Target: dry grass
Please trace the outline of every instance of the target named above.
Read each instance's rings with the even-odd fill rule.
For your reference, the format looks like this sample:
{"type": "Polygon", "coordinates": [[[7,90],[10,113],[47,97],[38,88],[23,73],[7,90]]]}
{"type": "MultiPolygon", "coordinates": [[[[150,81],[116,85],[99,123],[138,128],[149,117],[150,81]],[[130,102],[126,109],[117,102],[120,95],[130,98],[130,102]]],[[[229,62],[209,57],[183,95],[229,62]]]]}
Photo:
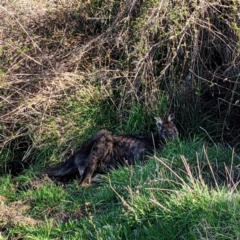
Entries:
{"type": "Polygon", "coordinates": [[[30,217],[26,216],[25,215],[26,212],[32,208],[28,205],[27,206],[27,201],[23,202],[22,201],[12,202],[9,207],[8,205],[4,203],[3,196],[0,196],[0,204],[1,202],[0,209],[0,226],[12,226],[16,225],[25,226],[32,226],[39,225],[43,223],[42,221],[36,220],[30,217]]]}

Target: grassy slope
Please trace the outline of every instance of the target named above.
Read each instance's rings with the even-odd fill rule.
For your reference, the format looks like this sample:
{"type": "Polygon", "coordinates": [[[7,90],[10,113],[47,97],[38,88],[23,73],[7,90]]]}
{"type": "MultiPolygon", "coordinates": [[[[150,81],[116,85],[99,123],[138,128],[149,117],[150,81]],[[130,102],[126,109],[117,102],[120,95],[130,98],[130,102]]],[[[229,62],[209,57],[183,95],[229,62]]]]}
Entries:
{"type": "MultiPolygon", "coordinates": [[[[182,239],[233,239],[240,238],[239,194],[237,189],[239,157],[232,151],[220,145],[205,142],[214,136],[220,137],[222,128],[218,128],[232,109],[238,113],[236,106],[229,105],[227,112],[217,108],[214,101],[205,116],[198,102],[210,106],[197,98],[196,104],[188,104],[193,94],[201,95],[201,89],[196,86],[192,89],[183,84],[189,66],[196,68],[194,75],[198,80],[198,73],[209,81],[209,76],[201,73],[206,67],[201,65],[202,59],[207,59],[209,65],[215,76],[219,67],[214,68],[212,52],[208,48],[218,53],[218,46],[223,46],[225,41],[230,42],[227,36],[218,33],[221,29],[210,28],[216,19],[232,18],[227,4],[213,5],[214,1],[201,1],[202,7],[195,6],[194,2],[186,6],[177,0],[172,3],[153,1],[144,1],[139,6],[132,1],[113,1],[111,6],[103,1],[60,1],[56,4],[48,1],[22,1],[1,5],[1,14],[4,18],[3,24],[5,41],[1,53],[0,85],[1,109],[0,124],[1,143],[0,166],[0,239],[182,239]],[[145,163],[129,168],[120,169],[105,177],[103,183],[86,188],[79,187],[76,180],[65,186],[52,184],[47,178],[40,181],[36,178],[40,170],[46,166],[62,161],[74,151],[80,143],[102,127],[117,133],[129,133],[144,134],[154,130],[153,117],[171,111],[175,111],[178,117],[177,124],[181,132],[181,140],[170,144],[162,151],[153,156],[145,163]],[[223,116],[219,121],[213,122],[209,116],[212,109],[223,116]],[[208,51],[197,54],[197,45],[208,51]],[[219,16],[219,8],[223,14],[222,18],[214,18],[211,14],[219,16]],[[208,43],[204,37],[208,29],[210,33],[208,43]],[[179,101],[178,94],[185,98],[183,102],[179,101]],[[13,169],[17,170],[18,176],[11,174],[13,169]],[[208,23],[202,11],[210,18],[208,23]],[[204,131],[199,132],[200,126],[204,127],[204,131]],[[192,138],[196,133],[199,138],[192,138]]],[[[233,64],[237,68],[237,53],[231,45],[233,64]]],[[[237,88],[233,88],[232,102],[236,100],[237,88]]],[[[223,79],[232,73],[223,69],[223,79]]],[[[238,3],[234,2],[233,12],[237,11],[238,3]]],[[[222,86],[216,85],[217,93],[222,86]]],[[[234,29],[239,31],[238,27],[234,25],[234,29]]],[[[212,84],[209,88],[214,92],[212,84]]]]}
{"type": "Polygon", "coordinates": [[[105,177],[102,183],[85,189],[77,185],[77,181],[65,186],[57,186],[50,182],[40,183],[37,188],[27,188],[25,184],[32,176],[30,169],[14,180],[14,185],[11,178],[2,176],[0,184],[0,195],[6,197],[8,206],[17,201],[31,207],[22,215],[31,217],[35,220],[40,222],[30,225],[20,221],[20,226],[12,220],[6,220],[1,225],[5,229],[9,239],[14,237],[26,239],[208,239],[232,239],[240,237],[239,225],[240,197],[230,177],[227,183],[228,188],[218,184],[218,173],[224,172],[224,163],[233,162],[232,167],[240,163],[239,157],[233,156],[230,150],[223,149],[219,146],[203,147],[203,141],[195,140],[190,142],[179,141],[170,144],[160,153],[155,158],[151,158],[144,164],[118,170],[105,177]],[[213,167],[217,161],[219,169],[211,176],[206,168],[210,166],[210,161],[213,167]],[[198,167],[197,161],[201,162],[198,167]]]}

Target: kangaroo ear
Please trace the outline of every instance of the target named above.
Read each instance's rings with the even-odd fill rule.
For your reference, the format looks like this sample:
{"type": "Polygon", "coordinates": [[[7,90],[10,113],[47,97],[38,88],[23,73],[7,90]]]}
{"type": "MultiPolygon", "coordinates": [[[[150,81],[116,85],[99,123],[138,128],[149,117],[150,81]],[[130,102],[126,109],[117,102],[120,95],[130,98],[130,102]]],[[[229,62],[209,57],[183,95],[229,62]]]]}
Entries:
{"type": "Polygon", "coordinates": [[[172,122],[173,119],[175,119],[175,115],[174,114],[170,114],[168,117],[168,121],[171,122],[172,122]]]}
{"type": "Polygon", "coordinates": [[[159,117],[155,117],[156,122],[157,126],[157,127],[161,128],[163,123],[162,119],[159,117]]]}

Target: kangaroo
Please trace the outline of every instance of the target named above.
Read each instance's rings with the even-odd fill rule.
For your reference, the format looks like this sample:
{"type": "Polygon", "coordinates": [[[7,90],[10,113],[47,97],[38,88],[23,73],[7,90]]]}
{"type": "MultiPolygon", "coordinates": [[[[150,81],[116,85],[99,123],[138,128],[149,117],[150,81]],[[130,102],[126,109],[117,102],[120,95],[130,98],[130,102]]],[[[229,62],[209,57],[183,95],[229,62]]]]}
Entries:
{"type": "Polygon", "coordinates": [[[178,131],[172,120],[174,119],[174,115],[170,114],[167,119],[163,120],[159,117],[155,117],[158,132],[151,136],[146,137],[127,134],[118,135],[114,135],[110,132],[106,130],[101,130],[95,134],[81,145],[80,149],[67,160],[58,166],[43,171],[42,173],[46,174],[51,178],[58,178],[70,176],[79,172],[80,178],[79,184],[85,186],[90,185],[91,178],[94,173],[107,173],[112,169],[116,169],[120,166],[131,165],[138,161],[143,161],[147,153],[152,153],[156,149],[161,148],[167,141],[171,141],[178,137],[178,131]]]}

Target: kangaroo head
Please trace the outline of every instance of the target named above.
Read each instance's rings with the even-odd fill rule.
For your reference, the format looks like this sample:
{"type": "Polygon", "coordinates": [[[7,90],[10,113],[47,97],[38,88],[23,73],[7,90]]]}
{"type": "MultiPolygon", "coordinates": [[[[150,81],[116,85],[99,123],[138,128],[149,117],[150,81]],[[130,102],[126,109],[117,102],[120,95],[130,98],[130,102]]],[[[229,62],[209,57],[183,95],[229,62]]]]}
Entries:
{"type": "Polygon", "coordinates": [[[170,114],[166,120],[163,120],[159,117],[155,117],[156,123],[158,130],[158,135],[160,139],[160,140],[164,142],[173,140],[178,137],[178,131],[175,125],[172,121],[175,118],[173,114],[170,114]]]}

